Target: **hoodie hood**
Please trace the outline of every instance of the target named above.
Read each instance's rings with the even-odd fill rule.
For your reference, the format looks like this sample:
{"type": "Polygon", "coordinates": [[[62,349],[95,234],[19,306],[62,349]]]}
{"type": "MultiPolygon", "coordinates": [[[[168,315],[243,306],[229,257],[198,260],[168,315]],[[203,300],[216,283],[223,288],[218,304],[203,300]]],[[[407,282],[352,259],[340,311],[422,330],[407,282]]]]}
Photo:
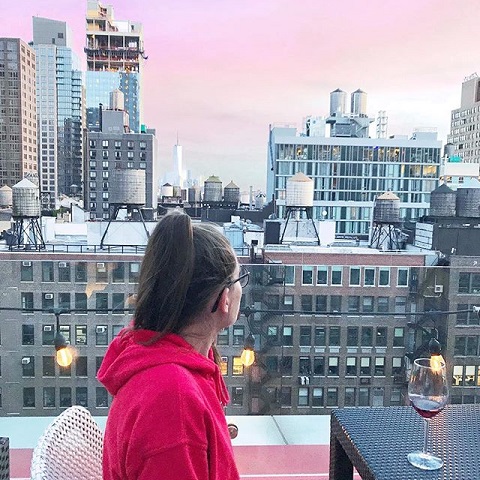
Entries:
{"type": "Polygon", "coordinates": [[[213,378],[216,392],[220,402],[224,405],[228,404],[229,396],[219,368],[213,360],[213,353],[210,349],[209,358],[202,355],[180,336],[175,334],[167,334],[156,340],[158,333],[148,330],[134,330],[129,326],[119,333],[111,343],[108,348],[105,356],[97,375],[98,380],[104,385],[111,395],[115,396],[120,389],[136,374],[163,364],[172,364],[181,366],[202,377],[213,378]]]}

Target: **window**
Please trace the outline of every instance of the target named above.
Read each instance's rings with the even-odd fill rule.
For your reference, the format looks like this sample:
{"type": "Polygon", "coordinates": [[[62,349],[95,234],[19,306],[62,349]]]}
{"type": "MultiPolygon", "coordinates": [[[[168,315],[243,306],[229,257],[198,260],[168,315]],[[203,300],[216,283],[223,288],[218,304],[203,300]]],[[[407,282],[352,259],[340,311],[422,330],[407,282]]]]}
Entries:
{"type": "Polygon", "coordinates": [[[107,140],[103,140],[102,143],[102,147],[104,148],[108,148],[109,144],[109,141],[107,140]]]}
{"type": "Polygon", "coordinates": [[[55,387],[44,387],[43,390],[43,407],[47,408],[51,408],[56,406],[55,395],[55,387]]]}
{"type": "Polygon", "coordinates": [[[280,404],[283,406],[291,406],[291,387],[288,387],[282,386],[280,390],[280,404]]]}
{"type": "Polygon", "coordinates": [[[299,345],[302,346],[311,346],[311,327],[309,326],[300,326],[300,341],[299,345]]]}
{"type": "Polygon", "coordinates": [[[342,285],[342,267],[340,266],[335,266],[331,267],[331,285],[342,285]]]}
{"type": "Polygon", "coordinates": [[[33,292],[22,292],[21,295],[21,302],[22,310],[25,311],[29,311],[33,310],[34,306],[34,303],[33,292]]]}
{"type": "Polygon", "coordinates": [[[25,377],[34,377],[35,375],[35,357],[33,356],[23,356],[21,361],[22,369],[22,376],[25,377]]]}
{"type": "Polygon", "coordinates": [[[101,292],[97,292],[96,295],[96,313],[99,314],[107,314],[108,312],[108,293],[101,292]]]}
{"type": "Polygon", "coordinates": [[[398,406],[402,405],[401,398],[401,392],[400,388],[394,387],[392,387],[391,392],[390,401],[390,405],[393,406],[398,406]]]}
{"type": "Polygon", "coordinates": [[[112,271],[112,279],[113,283],[124,283],[125,281],[125,264],[121,262],[120,262],[116,264],[115,265],[112,271]]]}
{"type": "Polygon", "coordinates": [[[76,387],[75,392],[75,394],[76,404],[84,407],[88,407],[88,392],[87,387],[76,387]]]}
{"type": "Polygon", "coordinates": [[[317,285],[327,285],[328,283],[328,267],[324,266],[318,266],[317,269],[317,285]]]}
{"type": "Polygon", "coordinates": [[[480,273],[473,273],[461,272],[459,275],[459,283],[458,292],[463,294],[468,293],[472,294],[476,294],[480,293],[480,273]]]}
{"type": "Polygon", "coordinates": [[[129,283],[138,283],[139,274],[140,270],[140,263],[136,262],[133,262],[129,264],[129,283]]]}
{"type": "Polygon", "coordinates": [[[23,390],[23,407],[26,408],[35,408],[35,388],[33,387],[24,387],[23,390]]]}
{"type": "Polygon", "coordinates": [[[371,373],[371,361],[370,357],[361,357],[360,362],[360,375],[370,375],[371,373]]]}
{"type": "Polygon", "coordinates": [[[398,268],[397,273],[397,286],[400,287],[404,287],[408,286],[408,279],[409,269],[407,268],[398,268]]]}
{"type": "Polygon", "coordinates": [[[309,404],[309,389],[304,387],[300,387],[298,390],[298,406],[308,406],[309,404]]]}
{"type": "Polygon", "coordinates": [[[284,295],[283,298],[283,309],[289,311],[294,309],[294,296],[292,295],[284,295]]]}
{"type": "Polygon", "coordinates": [[[330,327],[329,328],[329,345],[330,347],[335,346],[340,346],[340,335],[341,331],[339,326],[332,326],[330,327]]]}
{"type": "Polygon", "coordinates": [[[316,325],[315,330],[315,339],[314,337],[315,346],[325,346],[326,344],[326,328],[324,327],[317,327],[316,325]]]}
{"type": "Polygon", "coordinates": [[[285,284],[288,285],[294,285],[295,283],[295,267],[291,265],[287,265],[286,267],[285,265],[285,284]]]}
{"type": "Polygon", "coordinates": [[[54,325],[42,325],[42,345],[53,345],[54,341],[54,337],[55,333],[54,329],[54,325]]]}
{"type": "Polygon", "coordinates": [[[82,283],[87,282],[87,267],[86,263],[82,262],[80,262],[75,264],[75,282],[79,282],[82,283]]]}
{"type": "Polygon", "coordinates": [[[311,375],[312,371],[311,370],[311,362],[310,357],[299,357],[299,375],[311,375]]]}
{"type": "Polygon", "coordinates": [[[390,269],[388,268],[380,268],[379,273],[379,286],[389,286],[390,284],[390,269]]]}
{"type": "Polygon", "coordinates": [[[339,357],[329,357],[328,362],[328,375],[331,376],[338,376],[339,374],[339,357]]]}
{"type": "Polygon", "coordinates": [[[86,313],[87,307],[87,297],[86,293],[75,293],[75,307],[76,313],[86,313]]]}
{"type": "Polygon", "coordinates": [[[345,393],[344,406],[347,407],[351,407],[355,406],[355,396],[356,398],[355,392],[355,388],[353,387],[346,387],[345,389],[345,393]]]}
{"type": "Polygon", "coordinates": [[[80,356],[75,358],[75,369],[76,369],[75,373],[77,377],[86,377],[88,376],[88,372],[87,365],[88,365],[87,358],[86,356],[80,356]]]}
{"type": "Polygon", "coordinates": [[[219,332],[217,336],[217,345],[228,345],[229,343],[229,329],[227,328],[225,328],[219,332]]]}
{"type": "Polygon", "coordinates": [[[321,356],[319,357],[314,357],[314,375],[321,375],[321,376],[325,375],[325,357],[321,356]]]}
{"type": "Polygon", "coordinates": [[[285,357],[281,357],[281,363],[280,365],[281,373],[288,376],[292,375],[292,364],[293,364],[291,356],[283,356],[285,357]]]}
{"type": "Polygon", "coordinates": [[[312,406],[315,407],[323,407],[324,403],[323,394],[323,388],[319,387],[315,387],[312,391],[312,406]]]}
{"type": "Polygon", "coordinates": [[[69,311],[70,309],[70,304],[71,294],[69,293],[59,293],[59,298],[58,305],[61,309],[69,311]]]}
{"type": "Polygon", "coordinates": [[[72,404],[72,394],[71,387],[60,387],[60,406],[61,408],[70,407],[72,404]]]}
{"type": "Polygon", "coordinates": [[[67,344],[71,344],[71,329],[70,325],[60,325],[59,328],[60,328],[60,332],[66,340],[67,344]]]}
{"type": "Polygon", "coordinates": [[[47,310],[52,310],[54,307],[54,297],[53,293],[42,293],[42,308],[44,311],[47,310]]]}
{"type": "Polygon", "coordinates": [[[54,267],[53,262],[49,261],[43,261],[41,262],[42,268],[42,281],[45,282],[54,282],[54,267]]]}
{"type": "Polygon", "coordinates": [[[125,294],[123,293],[112,293],[112,313],[115,314],[124,314],[125,300],[125,294]]]}
{"type": "Polygon", "coordinates": [[[373,327],[362,327],[361,330],[361,346],[367,347],[371,347],[373,344],[373,327]]]}
{"type": "Polygon", "coordinates": [[[358,347],[359,339],[359,331],[358,327],[353,327],[349,326],[348,328],[347,326],[347,347],[358,347]]]}
{"type": "Polygon", "coordinates": [[[401,357],[393,357],[392,360],[392,373],[393,375],[397,375],[402,374],[403,362],[403,358],[401,357]]]}
{"type": "Polygon", "coordinates": [[[234,325],[233,330],[233,345],[241,345],[243,346],[245,339],[245,328],[244,326],[240,326],[234,325]]]}
{"type": "Polygon", "coordinates": [[[265,359],[265,365],[267,372],[272,373],[277,373],[278,371],[278,357],[276,356],[266,356],[265,359]]]}
{"type": "Polygon", "coordinates": [[[325,295],[317,295],[316,298],[316,311],[319,312],[327,312],[327,296],[325,295]]]}
{"type": "Polygon", "coordinates": [[[377,307],[378,312],[388,312],[389,310],[389,297],[383,297],[383,296],[377,298],[377,303],[378,309],[377,307]]]}
{"type": "Polygon", "coordinates": [[[395,299],[395,313],[405,313],[406,311],[406,305],[407,297],[403,296],[396,296],[395,299]]]}
{"type": "Polygon", "coordinates": [[[375,340],[376,338],[375,345],[378,347],[386,347],[387,345],[387,327],[377,327],[376,330],[376,335],[375,340]]]}
{"type": "Polygon", "coordinates": [[[360,284],[360,267],[350,267],[350,278],[349,285],[352,286],[359,286],[360,284]]]}
{"type": "Polygon", "coordinates": [[[292,346],[293,344],[293,327],[291,326],[284,326],[283,329],[283,336],[282,334],[283,341],[283,345],[286,346],[292,346]]]}
{"type": "Polygon", "coordinates": [[[68,262],[59,262],[58,265],[59,278],[58,279],[59,282],[70,282],[71,278],[70,277],[70,263],[68,262]]]}
{"type": "Polygon", "coordinates": [[[237,406],[243,406],[243,402],[244,392],[243,387],[232,387],[232,393],[231,404],[237,406]]]}
{"type": "Polygon", "coordinates": [[[33,266],[31,261],[23,261],[21,265],[21,276],[20,280],[23,281],[33,281],[33,266]]]}
{"type": "Polygon", "coordinates": [[[375,268],[369,268],[365,267],[364,272],[364,286],[375,286],[375,268]]]}
{"type": "Polygon", "coordinates": [[[302,269],[302,285],[313,285],[313,266],[303,266],[302,269]]]}
{"type": "Polygon", "coordinates": [[[85,325],[75,325],[75,341],[76,345],[87,345],[87,326],[85,325]]]}
{"type": "Polygon", "coordinates": [[[121,331],[124,327],[123,325],[112,325],[112,338],[116,337],[121,331]]]}
{"type": "Polygon", "coordinates": [[[342,311],[342,296],[338,295],[332,295],[330,298],[330,308],[331,312],[336,313],[338,313],[342,311]]]}
{"type": "Polygon", "coordinates": [[[108,281],[108,273],[106,263],[102,262],[97,262],[96,265],[96,282],[99,283],[107,283],[108,281]]]}
{"type": "Polygon", "coordinates": [[[358,396],[358,405],[361,406],[369,406],[370,404],[370,389],[367,387],[360,387],[358,390],[359,395],[358,396]]]}
{"type": "Polygon", "coordinates": [[[375,360],[374,371],[374,375],[377,376],[385,376],[385,358],[383,357],[376,357],[375,360]]]}
{"type": "Polygon", "coordinates": [[[304,312],[312,312],[313,310],[313,296],[311,295],[301,295],[301,310],[304,312]]]}
{"type": "Polygon", "coordinates": [[[108,407],[108,394],[107,390],[103,387],[96,387],[96,407],[99,408],[104,408],[108,407]]]}
{"type": "Polygon", "coordinates": [[[273,343],[274,344],[278,343],[279,337],[278,327],[270,325],[271,326],[267,326],[267,337],[268,341],[273,343]]]}
{"type": "Polygon", "coordinates": [[[106,325],[98,325],[95,327],[96,339],[96,345],[99,346],[104,346],[108,345],[108,326],[106,325]]]}
{"type": "Polygon", "coordinates": [[[347,357],[346,360],[346,375],[349,376],[355,376],[358,374],[357,367],[357,358],[355,357],[347,357]]]}
{"type": "Polygon", "coordinates": [[[34,345],[34,325],[28,324],[23,324],[22,327],[22,345],[34,345]]]}
{"type": "Polygon", "coordinates": [[[243,365],[241,359],[241,357],[234,356],[233,358],[233,362],[232,375],[236,376],[243,375],[243,365]]]}
{"type": "Polygon", "coordinates": [[[97,356],[96,358],[95,356],[96,370],[96,374],[98,374],[98,371],[103,361],[104,356],[97,356]]]}
{"type": "Polygon", "coordinates": [[[374,297],[372,296],[366,296],[362,297],[362,312],[365,313],[372,313],[374,310],[374,297]]]}
{"type": "Polygon", "coordinates": [[[394,329],[394,333],[393,346],[396,347],[404,347],[404,328],[402,327],[397,327],[394,329]]]}
{"type": "Polygon", "coordinates": [[[351,313],[358,313],[360,310],[360,297],[358,296],[349,296],[348,299],[348,312],[351,313]]]}
{"type": "Polygon", "coordinates": [[[336,387],[331,387],[327,388],[327,397],[326,406],[329,407],[338,406],[338,388],[336,387]]]}
{"type": "Polygon", "coordinates": [[[220,364],[219,366],[221,374],[224,376],[228,375],[228,357],[224,356],[223,355],[220,359],[220,364]]]}

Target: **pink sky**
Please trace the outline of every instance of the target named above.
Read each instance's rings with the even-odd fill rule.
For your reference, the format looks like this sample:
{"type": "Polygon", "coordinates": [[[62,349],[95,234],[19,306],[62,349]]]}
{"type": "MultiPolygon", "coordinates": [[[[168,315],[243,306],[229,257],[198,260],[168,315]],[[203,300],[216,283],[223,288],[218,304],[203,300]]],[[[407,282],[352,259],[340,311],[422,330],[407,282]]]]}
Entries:
{"type": "MultiPolygon", "coordinates": [[[[436,127],[443,143],[449,130],[451,110],[459,107],[461,86],[464,77],[480,69],[480,51],[476,41],[480,16],[478,0],[344,0],[340,2],[315,0],[112,0],[117,20],[131,19],[143,23],[145,47],[148,58],[144,72],[144,122],[158,131],[161,172],[172,169],[172,150],[178,132],[186,166],[196,175],[219,175],[225,185],[232,179],[244,190],[251,185],[256,189],[265,189],[268,130],[270,123],[293,123],[300,127],[303,116],[328,114],[330,92],[338,87],[349,93],[360,88],[368,93],[368,114],[374,118],[379,110],[386,110],[389,118],[388,134],[410,134],[416,127],[436,127]]],[[[68,22],[74,33],[76,50],[80,52],[84,45],[84,23],[86,0],[18,0],[3,3],[0,36],[22,37],[26,42],[32,39],[31,17],[35,15],[68,22]]],[[[370,135],[375,137],[375,127],[371,126],[370,135]]]]}

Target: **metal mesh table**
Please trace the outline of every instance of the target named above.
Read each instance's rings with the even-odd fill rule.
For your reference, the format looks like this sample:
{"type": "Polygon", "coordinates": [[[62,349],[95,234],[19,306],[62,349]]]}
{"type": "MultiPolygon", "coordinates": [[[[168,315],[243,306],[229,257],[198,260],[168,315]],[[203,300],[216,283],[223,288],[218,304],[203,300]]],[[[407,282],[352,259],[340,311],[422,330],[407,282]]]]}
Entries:
{"type": "Polygon", "coordinates": [[[10,480],[9,455],[9,439],[6,437],[0,437],[0,480],[10,480]]]}
{"type": "Polygon", "coordinates": [[[444,465],[439,471],[424,471],[411,466],[407,460],[407,453],[423,449],[424,427],[424,420],[410,407],[365,408],[339,409],[333,411],[331,417],[330,462],[330,480],[349,480],[353,478],[353,466],[364,480],[480,480],[480,405],[449,405],[438,415],[430,420],[428,451],[442,458],[444,465]]]}

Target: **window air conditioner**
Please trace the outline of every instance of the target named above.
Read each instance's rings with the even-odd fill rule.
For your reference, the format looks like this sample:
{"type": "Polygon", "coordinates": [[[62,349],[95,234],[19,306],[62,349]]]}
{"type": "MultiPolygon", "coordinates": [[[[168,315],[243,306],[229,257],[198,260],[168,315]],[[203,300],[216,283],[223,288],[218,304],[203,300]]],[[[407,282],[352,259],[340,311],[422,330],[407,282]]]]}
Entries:
{"type": "Polygon", "coordinates": [[[31,357],[23,357],[21,361],[22,365],[26,365],[30,364],[31,359],[29,358],[31,357]]]}
{"type": "Polygon", "coordinates": [[[53,294],[49,293],[48,293],[44,295],[44,298],[47,300],[52,300],[53,298],[53,294]]]}
{"type": "Polygon", "coordinates": [[[437,293],[443,293],[443,285],[435,285],[434,288],[434,292],[437,293]]]}
{"type": "Polygon", "coordinates": [[[101,272],[105,272],[106,271],[105,268],[105,263],[97,263],[97,271],[101,272]]]}
{"type": "Polygon", "coordinates": [[[43,327],[43,331],[45,332],[49,332],[52,331],[52,326],[50,325],[44,325],[43,327]]]}
{"type": "Polygon", "coordinates": [[[58,268],[65,268],[67,267],[67,263],[65,262],[59,262],[58,266],[60,267],[58,268]]]}
{"type": "Polygon", "coordinates": [[[107,329],[107,327],[105,326],[97,326],[96,328],[96,332],[99,333],[105,333],[107,329]]]}
{"type": "Polygon", "coordinates": [[[32,262],[30,261],[23,261],[22,264],[22,266],[26,267],[30,267],[32,266],[32,262]]]}

